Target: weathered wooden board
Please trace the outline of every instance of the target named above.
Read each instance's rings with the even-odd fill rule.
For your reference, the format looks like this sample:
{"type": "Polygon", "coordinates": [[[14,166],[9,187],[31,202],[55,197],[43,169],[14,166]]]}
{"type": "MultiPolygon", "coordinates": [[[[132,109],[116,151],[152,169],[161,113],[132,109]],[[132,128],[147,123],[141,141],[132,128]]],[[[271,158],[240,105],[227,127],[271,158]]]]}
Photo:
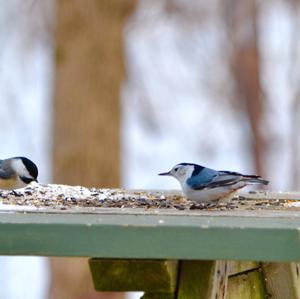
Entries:
{"type": "Polygon", "coordinates": [[[178,290],[178,299],[200,299],[224,299],[226,295],[227,279],[227,261],[184,261],[180,263],[179,271],[178,290]]]}
{"type": "Polygon", "coordinates": [[[146,293],[140,298],[143,299],[176,299],[174,293],[146,293]]]}
{"type": "MultiPolygon", "coordinates": [[[[264,278],[259,268],[258,270],[248,271],[235,275],[229,276],[228,281],[227,294],[226,299],[265,299],[267,294],[265,288],[264,282],[264,278]]],[[[280,297],[283,298],[290,298],[288,297],[280,297]]]]}
{"type": "Polygon", "coordinates": [[[264,263],[262,267],[265,279],[265,283],[268,294],[273,299],[289,298],[290,299],[300,299],[300,286],[299,267],[299,263],[264,263]]]}
{"type": "Polygon", "coordinates": [[[259,262],[253,261],[228,261],[228,275],[230,276],[234,275],[251,270],[253,270],[258,268],[261,266],[259,262]]]}
{"type": "Polygon", "coordinates": [[[137,260],[133,259],[129,260],[111,259],[105,259],[91,258],[89,262],[95,289],[98,291],[139,291],[155,293],[174,293],[176,289],[177,277],[177,261],[157,260],[137,260]]]}

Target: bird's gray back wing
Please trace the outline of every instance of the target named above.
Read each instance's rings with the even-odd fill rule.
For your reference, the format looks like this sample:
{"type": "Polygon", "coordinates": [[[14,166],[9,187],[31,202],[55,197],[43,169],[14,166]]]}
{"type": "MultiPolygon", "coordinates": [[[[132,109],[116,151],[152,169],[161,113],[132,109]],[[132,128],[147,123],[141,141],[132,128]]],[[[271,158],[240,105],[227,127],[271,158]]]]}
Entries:
{"type": "Polygon", "coordinates": [[[200,180],[195,177],[196,178],[192,178],[189,180],[193,180],[194,185],[190,185],[193,189],[198,190],[204,189],[206,188],[211,189],[209,188],[214,188],[233,185],[240,181],[241,180],[243,176],[239,173],[235,172],[223,171],[216,171],[209,169],[207,169],[211,171],[204,173],[203,178],[204,179],[200,180]],[[200,184],[195,184],[196,181],[201,182],[200,184]]]}
{"type": "Polygon", "coordinates": [[[239,182],[242,178],[243,177],[242,174],[236,172],[224,171],[218,171],[218,175],[215,178],[207,187],[210,188],[214,188],[224,186],[228,186],[233,185],[239,182]]]}
{"type": "Polygon", "coordinates": [[[199,190],[203,189],[209,184],[218,176],[218,172],[215,170],[207,168],[203,168],[198,174],[194,176],[189,178],[186,183],[187,183],[188,186],[195,190],[199,190]]]}
{"type": "Polygon", "coordinates": [[[8,179],[13,177],[14,175],[13,171],[11,170],[10,169],[7,164],[7,160],[0,160],[0,179],[8,179]]]}

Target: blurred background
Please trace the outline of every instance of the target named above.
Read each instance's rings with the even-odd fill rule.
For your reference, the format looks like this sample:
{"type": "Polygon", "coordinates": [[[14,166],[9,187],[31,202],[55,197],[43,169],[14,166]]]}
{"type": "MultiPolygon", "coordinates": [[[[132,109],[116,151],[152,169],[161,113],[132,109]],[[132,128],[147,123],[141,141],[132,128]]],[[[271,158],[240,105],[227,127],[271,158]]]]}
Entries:
{"type": "MultiPolygon", "coordinates": [[[[166,171],[178,162],[194,162],[215,168],[260,174],[271,181],[270,189],[281,190],[299,189],[300,140],[298,136],[300,116],[300,41],[299,37],[300,13],[300,1],[224,0],[199,1],[187,0],[67,0],[0,0],[0,67],[1,159],[16,155],[26,155],[39,165],[39,181],[99,187],[152,188],[179,188],[175,180],[157,177],[157,172],[166,171]]],[[[97,299],[139,298],[132,294],[102,294],[94,292],[86,259],[77,258],[0,257],[0,299],[97,299]]]]}

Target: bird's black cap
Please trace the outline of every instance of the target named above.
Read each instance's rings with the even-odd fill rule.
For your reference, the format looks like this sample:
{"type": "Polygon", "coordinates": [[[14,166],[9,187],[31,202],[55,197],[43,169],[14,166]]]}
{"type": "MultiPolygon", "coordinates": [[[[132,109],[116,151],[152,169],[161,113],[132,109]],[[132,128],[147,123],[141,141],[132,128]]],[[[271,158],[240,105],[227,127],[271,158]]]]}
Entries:
{"type": "Polygon", "coordinates": [[[38,169],[36,165],[32,161],[25,157],[17,157],[17,158],[21,159],[27,170],[32,177],[34,181],[35,179],[37,182],[38,173],[38,169]]]}

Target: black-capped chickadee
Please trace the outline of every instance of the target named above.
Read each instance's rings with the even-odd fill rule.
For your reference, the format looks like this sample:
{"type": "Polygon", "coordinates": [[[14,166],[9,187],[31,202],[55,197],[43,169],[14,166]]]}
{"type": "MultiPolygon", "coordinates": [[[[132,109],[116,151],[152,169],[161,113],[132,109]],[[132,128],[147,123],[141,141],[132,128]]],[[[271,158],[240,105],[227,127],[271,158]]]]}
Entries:
{"type": "Polygon", "coordinates": [[[10,190],[24,187],[28,184],[33,181],[37,181],[38,173],[38,169],[36,165],[32,161],[25,157],[12,157],[4,160],[0,160],[0,189],[6,189],[10,190]]]}

